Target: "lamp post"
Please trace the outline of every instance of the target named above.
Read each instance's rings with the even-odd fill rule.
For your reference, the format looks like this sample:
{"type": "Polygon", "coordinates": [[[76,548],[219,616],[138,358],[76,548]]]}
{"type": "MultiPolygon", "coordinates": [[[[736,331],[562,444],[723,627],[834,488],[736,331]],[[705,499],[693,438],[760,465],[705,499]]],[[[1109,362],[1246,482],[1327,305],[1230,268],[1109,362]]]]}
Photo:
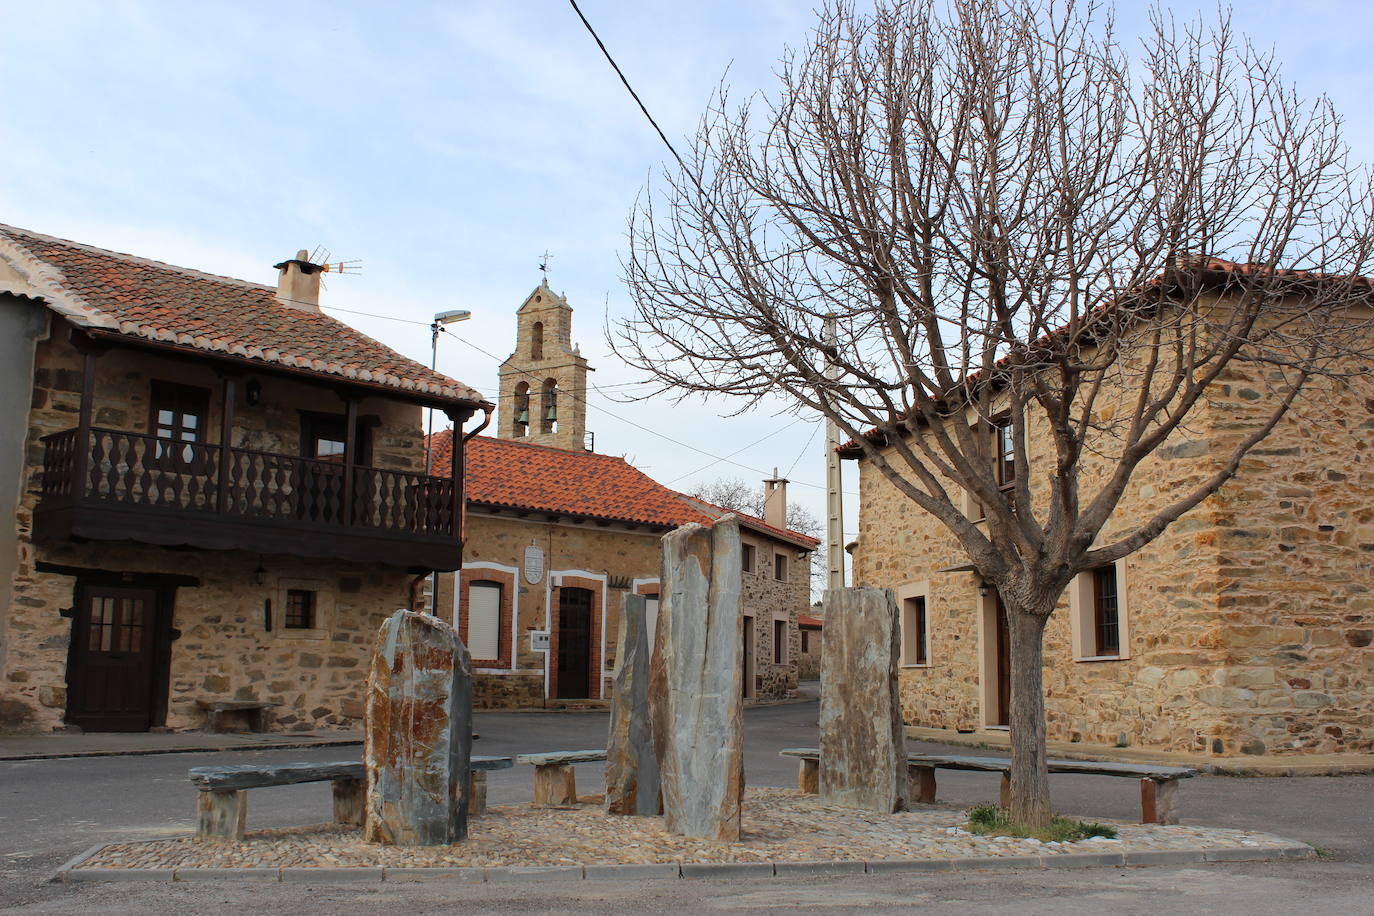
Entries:
{"type": "MultiPolygon", "coordinates": [[[[472,313],[468,310],[454,309],[436,313],[430,326],[432,351],[431,370],[437,370],[437,350],[438,340],[444,326],[469,319],[472,313]]],[[[425,472],[428,476],[432,471],[432,460],[433,408],[429,407],[428,411],[427,434],[425,440],[425,472]]],[[[437,604],[439,580],[437,570],[431,570],[431,608],[434,616],[439,617],[437,604]]],[[[455,572],[455,597],[459,590],[461,569],[455,572]]],[[[457,440],[460,431],[455,428],[453,447],[456,451],[459,444],[457,440]]],[[[453,626],[458,627],[458,613],[455,606],[453,626]]]]}

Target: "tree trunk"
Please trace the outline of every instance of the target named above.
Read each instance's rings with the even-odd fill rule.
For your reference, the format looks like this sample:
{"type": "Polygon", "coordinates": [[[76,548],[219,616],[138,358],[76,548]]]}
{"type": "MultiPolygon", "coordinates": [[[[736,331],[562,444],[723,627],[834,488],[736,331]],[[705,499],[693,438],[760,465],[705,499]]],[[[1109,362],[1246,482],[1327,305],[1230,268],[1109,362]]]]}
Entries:
{"type": "Polygon", "coordinates": [[[1052,816],[1047,765],[1045,711],[1043,685],[1043,637],[1047,616],[1027,612],[1013,605],[1008,607],[1011,664],[1010,681],[1011,792],[1010,815],[1013,822],[1032,829],[1047,826],[1052,816]]]}

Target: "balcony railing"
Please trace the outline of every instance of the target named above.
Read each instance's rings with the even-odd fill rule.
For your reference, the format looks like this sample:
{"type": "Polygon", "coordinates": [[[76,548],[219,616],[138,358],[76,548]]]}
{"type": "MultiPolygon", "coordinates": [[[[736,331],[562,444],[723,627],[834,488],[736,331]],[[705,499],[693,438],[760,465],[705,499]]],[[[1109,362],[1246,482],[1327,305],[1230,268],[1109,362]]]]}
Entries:
{"type": "Polygon", "coordinates": [[[241,523],[258,521],[272,526],[456,541],[459,522],[453,480],[409,471],[353,466],[351,470],[340,463],[241,448],[229,448],[227,458],[221,445],[180,441],[103,428],[91,428],[82,444],[78,428],[45,436],[40,512],[94,505],[154,515],[241,523]]]}

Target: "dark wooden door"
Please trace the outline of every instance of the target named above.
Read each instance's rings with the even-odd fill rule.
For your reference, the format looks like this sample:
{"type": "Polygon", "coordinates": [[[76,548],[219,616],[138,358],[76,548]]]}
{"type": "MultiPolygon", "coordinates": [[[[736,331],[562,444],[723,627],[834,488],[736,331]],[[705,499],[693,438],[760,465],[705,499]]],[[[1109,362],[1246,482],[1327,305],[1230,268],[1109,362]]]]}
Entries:
{"type": "Polygon", "coordinates": [[[73,638],[67,721],[88,731],[147,731],[152,723],[154,701],[157,594],[155,589],[119,586],[90,585],[81,589],[73,638]]]}
{"type": "Polygon", "coordinates": [[[996,601],[996,717],[994,724],[1001,725],[1009,725],[1010,717],[1010,641],[1007,611],[999,595],[996,601]]]}
{"type": "Polygon", "coordinates": [[[586,589],[571,587],[560,588],[558,642],[557,697],[563,699],[587,698],[590,693],[592,617],[592,593],[586,589]]]}

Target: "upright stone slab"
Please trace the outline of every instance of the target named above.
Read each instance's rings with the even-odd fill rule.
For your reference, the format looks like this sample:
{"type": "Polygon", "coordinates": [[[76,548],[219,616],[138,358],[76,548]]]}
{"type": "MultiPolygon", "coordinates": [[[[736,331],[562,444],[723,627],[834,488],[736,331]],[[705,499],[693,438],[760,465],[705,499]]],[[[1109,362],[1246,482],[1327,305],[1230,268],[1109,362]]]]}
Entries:
{"type": "Polygon", "coordinates": [[[741,556],[738,520],[728,515],[709,527],[688,524],[663,537],[662,587],[650,688],[665,821],[669,833],[723,841],[737,841],[740,831],[743,786],[741,556]]]}
{"type": "Polygon", "coordinates": [[[613,682],[610,723],[607,743],[606,808],[609,814],[630,815],[656,815],[661,812],[659,796],[659,773],[649,701],[651,650],[649,642],[646,598],[627,593],[621,617],[617,654],[618,665],[613,682]]]}
{"type": "Polygon", "coordinates": [[[900,623],[893,593],[886,589],[852,588],[825,592],[825,636],[822,652],[819,793],[823,802],[885,813],[905,809],[907,800],[907,764],[899,692],[900,623]]]}
{"type": "Polygon", "coordinates": [[[472,696],[470,658],[455,629],[435,616],[399,609],[380,628],[367,688],[364,761],[367,775],[366,840],[388,844],[422,846],[448,845],[466,838],[467,833],[472,696]]]}

